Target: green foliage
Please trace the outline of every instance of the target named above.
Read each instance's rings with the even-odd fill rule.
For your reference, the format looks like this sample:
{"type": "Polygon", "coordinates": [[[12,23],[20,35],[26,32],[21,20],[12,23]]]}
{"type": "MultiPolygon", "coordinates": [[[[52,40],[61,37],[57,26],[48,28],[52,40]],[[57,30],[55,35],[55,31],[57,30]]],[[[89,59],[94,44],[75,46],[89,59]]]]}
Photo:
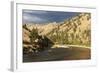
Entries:
{"type": "MultiPolygon", "coordinates": [[[[83,45],[83,46],[90,46],[91,43],[90,42],[92,42],[90,41],[91,39],[90,36],[92,36],[90,35],[90,30],[87,29],[87,30],[85,30],[83,31],[84,33],[83,34],[80,28],[79,34],[75,34],[75,32],[77,31],[77,28],[75,28],[75,25],[73,29],[73,33],[69,33],[69,31],[67,29],[63,31],[59,31],[59,29],[60,27],[57,28],[57,29],[53,30],[49,35],[50,38],[54,43],[56,43],[56,44],[66,44],[67,45],[67,44],[70,44],[70,45],[83,45]],[[84,41],[87,39],[84,39],[85,38],[84,35],[86,35],[86,37],[88,37],[88,41],[84,43],[84,44],[82,39],[84,39],[84,41]],[[80,38],[80,35],[81,35],[81,38],[80,38]],[[79,35],[79,34],[81,34],[79,35]],[[81,38],[83,38],[81,39],[81,38]]],[[[72,28],[71,28],[72,29],[72,28]]]]}
{"type": "Polygon", "coordinates": [[[37,37],[38,39],[38,30],[37,29],[33,28],[30,34],[30,40],[32,44],[37,37]]]}

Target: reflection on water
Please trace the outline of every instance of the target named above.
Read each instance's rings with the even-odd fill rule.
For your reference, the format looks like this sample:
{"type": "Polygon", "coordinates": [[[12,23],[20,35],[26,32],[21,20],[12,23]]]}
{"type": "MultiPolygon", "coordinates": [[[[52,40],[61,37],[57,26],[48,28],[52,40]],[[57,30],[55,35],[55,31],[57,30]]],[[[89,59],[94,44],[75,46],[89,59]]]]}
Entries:
{"type": "Polygon", "coordinates": [[[66,60],[77,60],[86,59],[90,59],[91,58],[90,49],[86,48],[85,50],[85,48],[71,47],[69,48],[49,48],[45,50],[34,54],[35,55],[31,54],[23,54],[23,62],[35,62],[48,61],[53,61],[66,60]]]}

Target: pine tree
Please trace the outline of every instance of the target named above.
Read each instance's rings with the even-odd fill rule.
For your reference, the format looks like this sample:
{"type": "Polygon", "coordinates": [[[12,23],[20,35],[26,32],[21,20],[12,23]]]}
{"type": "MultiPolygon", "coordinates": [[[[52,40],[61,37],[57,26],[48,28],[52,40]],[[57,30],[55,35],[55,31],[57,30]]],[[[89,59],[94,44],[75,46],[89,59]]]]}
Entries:
{"type": "Polygon", "coordinates": [[[38,39],[38,30],[34,28],[33,28],[30,34],[30,40],[32,44],[34,42],[37,37],[38,39]]]}

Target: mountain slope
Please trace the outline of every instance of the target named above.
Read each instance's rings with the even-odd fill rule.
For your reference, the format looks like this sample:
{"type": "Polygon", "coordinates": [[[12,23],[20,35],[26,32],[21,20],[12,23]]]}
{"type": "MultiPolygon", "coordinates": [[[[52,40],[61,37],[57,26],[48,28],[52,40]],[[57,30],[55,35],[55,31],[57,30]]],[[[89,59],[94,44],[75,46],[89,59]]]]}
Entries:
{"type": "MultiPolygon", "coordinates": [[[[38,34],[41,35],[46,36],[56,44],[66,44],[77,45],[81,45],[90,46],[91,45],[90,41],[91,43],[91,14],[89,13],[83,13],[79,14],[79,15],[72,18],[68,19],[65,20],[60,23],[52,22],[53,23],[39,24],[25,24],[27,28],[28,28],[31,32],[33,28],[36,28],[38,30],[38,34]]],[[[23,38],[25,38],[24,36],[23,38]]]]}

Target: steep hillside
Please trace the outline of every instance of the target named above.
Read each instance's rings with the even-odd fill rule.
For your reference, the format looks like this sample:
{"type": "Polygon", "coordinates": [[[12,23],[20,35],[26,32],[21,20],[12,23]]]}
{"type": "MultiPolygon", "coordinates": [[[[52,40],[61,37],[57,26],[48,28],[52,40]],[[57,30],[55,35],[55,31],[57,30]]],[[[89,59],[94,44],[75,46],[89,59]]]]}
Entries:
{"type": "Polygon", "coordinates": [[[77,45],[90,46],[91,42],[90,44],[91,40],[91,17],[90,13],[82,13],[77,16],[69,19],[67,19],[65,20],[60,23],[52,22],[54,23],[39,24],[23,24],[23,26],[26,26],[27,29],[25,29],[27,30],[23,29],[24,34],[23,32],[23,40],[27,40],[25,39],[28,38],[27,41],[29,41],[29,32],[31,32],[33,28],[37,29],[38,31],[38,35],[46,36],[47,37],[51,40],[56,44],[66,44],[77,45]]]}
{"type": "Polygon", "coordinates": [[[65,20],[62,24],[58,25],[56,29],[54,29],[51,33],[50,32],[48,36],[52,39],[57,43],[62,44],[72,44],[81,45],[90,46],[91,38],[91,22],[90,18],[91,18],[89,13],[84,13],[79,15],[75,17],[74,17],[71,19],[65,20]],[[55,39],[57,40],[54,40],[55,39]]]}

